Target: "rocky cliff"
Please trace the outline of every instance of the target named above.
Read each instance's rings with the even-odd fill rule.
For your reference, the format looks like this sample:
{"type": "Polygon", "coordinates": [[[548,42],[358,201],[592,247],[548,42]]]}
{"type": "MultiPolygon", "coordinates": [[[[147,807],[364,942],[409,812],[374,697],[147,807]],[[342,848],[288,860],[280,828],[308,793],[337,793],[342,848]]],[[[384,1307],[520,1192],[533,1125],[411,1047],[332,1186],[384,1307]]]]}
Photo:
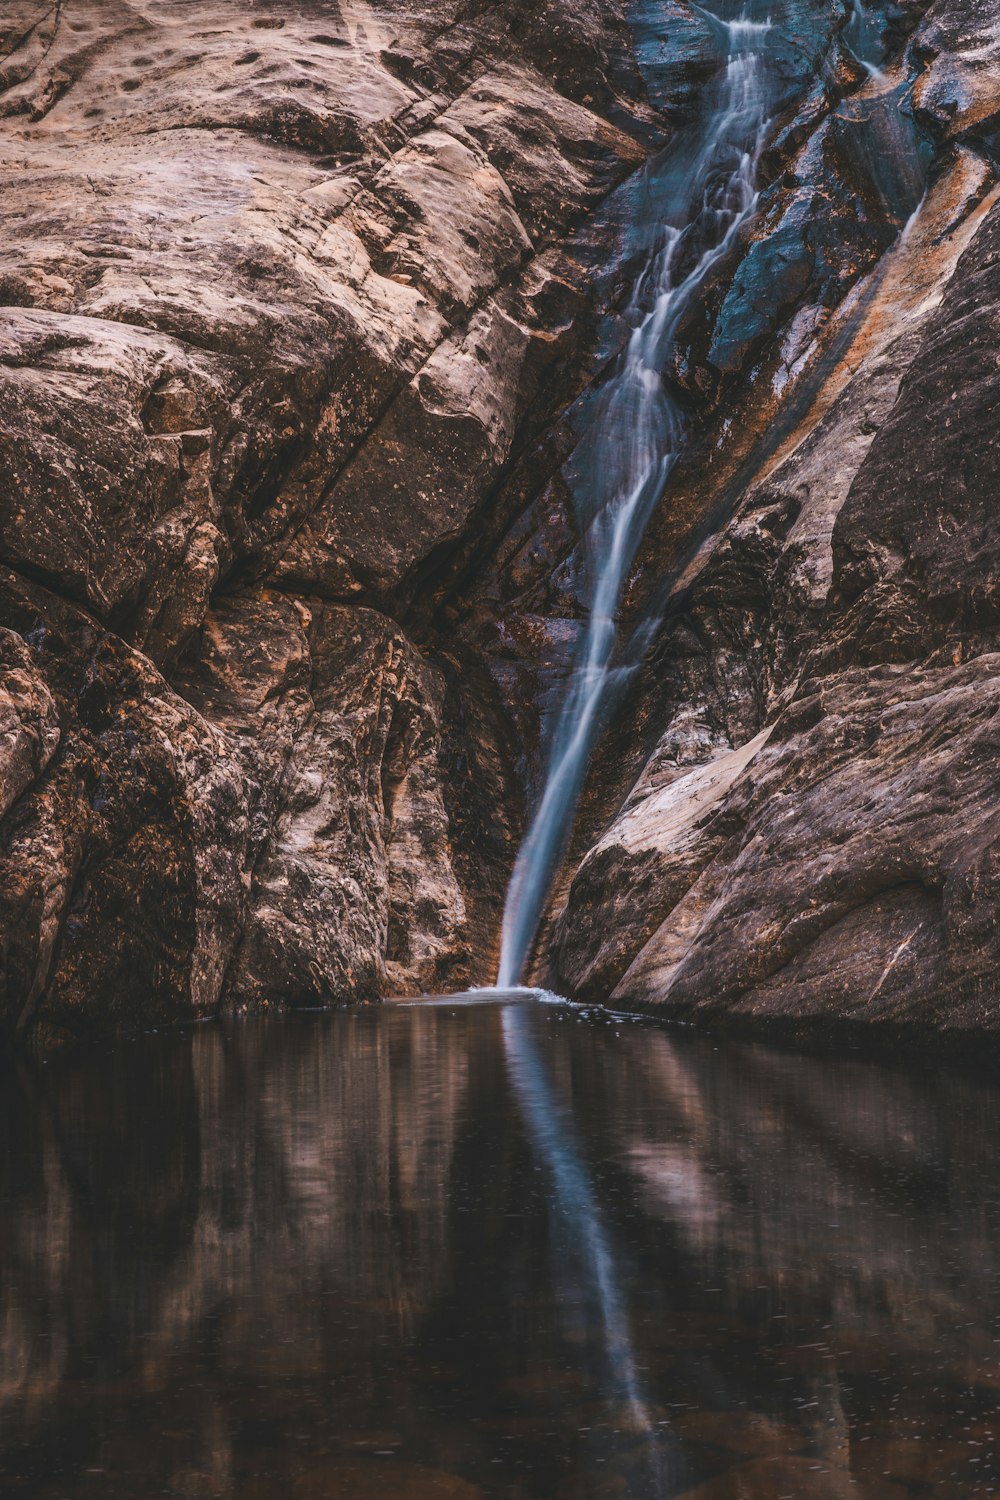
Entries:
{"type": "Polygon", "coordinates": [[[782,257],[772,306],[731,307],[729,326],[772,324],[773,344],[756,343],[755,388],[709,418],[647,548],[644,570],[670,577],[654,656],[632,701],[631,733],[647,747],[630,788],[591,818],[589,846],[579,850],[551,942],[551,968],[569,991],[683,1015],[816,1021],[880,1021],[966,1031],[1000,1026],[994,974],[998,956],[998,536],[992,502],[999,436],[1000,228],[996,174],[1000,95],[1000,15],[995,6],[940,1],[922,12],[887,64],[793,156],[727,296],[752,286],[752,257],[782,257]],[[834,126],[843,137],[885,91],[901,91],[921,179],[898,231],[878,254],[869,248],[888,152],[854,159],[852,221],[841,220],[840,267],[848,294],[833,305],[819,278],[843,172],[834,168],[834,126]],[[749,436],[730,464],[724,456],[734,415],[749,436]],[[817,203],[816,163],[833,185],[832,207],[817,203]],[[677,518],[710,514],[713,523],[699,530],[677,518]]]}
{"type": "MultiPolygon", "coordinates": [[[[698,6],[525,0],[504,3],[184,0],[15,0],[0,22],[0,485],[0,1030],[44,1039],[193,1018],[227,1007],[332,1002],[491,980],[503,890],[539,766],[539,741],[585,609],[579,526],[561,473],[608,355],[607,321],[637,270],[628,227],[645,160],[679,127],[712,66],[698,6]]],[[[627,623],[658,620],[654,647],[600,753],[538,963],[567,992],[682,1010],[923,1017],[945,1024],[989,1025],[996,898],[993,851],[997,608],[990,497],[997,429],[1000,209],[995,213],[1000,19],[988,0],[938,0],[875,12],[885,60],[865,68],[851,49],[852,12],[785,0],[787,100],[768,150],[760,213],[681,337],[670,378],[692,407],[692,439],[648,536],[624,609],[627,623]]]]}
{"type": "Polygon", "coordinates": [[[628,32],[613,6],[471,7],[439,0],[409,9],[343,1],[183,4],[18,0],[0,31],[0,148],[3,172],[0,319],[2,734],[0,741],[0,1021],[4,1032],[78,1033],[209,1014],[216,1006],[364,998],[491,977],[494,927],[520,804],[506,712],[484,662],[451,629],[442,567],[480,534],[498,480],[557,406],[588,335],[586,269],[566,250],[569,231],[639,164],[665,126],[641,99],[628,32]]]}

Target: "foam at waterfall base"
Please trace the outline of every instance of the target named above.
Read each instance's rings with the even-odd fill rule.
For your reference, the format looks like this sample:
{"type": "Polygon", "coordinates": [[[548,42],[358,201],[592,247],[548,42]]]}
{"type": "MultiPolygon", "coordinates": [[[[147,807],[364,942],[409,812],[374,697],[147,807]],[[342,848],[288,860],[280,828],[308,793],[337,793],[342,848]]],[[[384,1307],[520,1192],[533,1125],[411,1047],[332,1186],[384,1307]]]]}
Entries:
{"type": "Polygon", "coordinates": [[[573,1005],[573,1001],[544,989],[522,986],[478,988],[441,994],[429,994],[413,997],[389,997],[384,1003],[402,1006],[441,1006],[452,1007],[478,1005],[506,1005],[529,1002],[560,1005],[573,1005]]]}

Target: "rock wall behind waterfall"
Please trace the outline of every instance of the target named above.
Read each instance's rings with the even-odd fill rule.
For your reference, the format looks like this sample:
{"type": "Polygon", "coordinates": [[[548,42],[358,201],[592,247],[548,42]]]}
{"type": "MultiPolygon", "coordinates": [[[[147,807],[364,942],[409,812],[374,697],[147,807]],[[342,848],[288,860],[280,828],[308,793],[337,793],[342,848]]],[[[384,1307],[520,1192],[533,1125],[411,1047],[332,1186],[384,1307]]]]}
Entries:
{"type": "MultiPolygon", "coordinates": [[[[840,312],[811,322],[823,330],[799,374],[770,381],[766,431],[716,483],[729,517],[683,560],[650,663],[604,758],[629,739],[644,741],[649,757],[611,809],[594,798],[551,937],[547,962],[566,991],[688,1015],[891,1022],[943,1028],[997,1028],[1000,745],[1000,539],[996,503],[1000,432],[1000,223],[995,168],[1000,106],[1000,14],[994,6],[939,0],[925,12],[894,67],[914,80],[914,118],[931,147],[926,192],[903,237],[856,282],[840,312]]],[[[695,506],[722,432],[714,420],[692,454],[673,512],[695,506]]],[[[649,539],[646,566],[666,572],[680,555],[667,502],[659,536],[649,539]]],[[[753,396],[744,399],[743,419],[752,427],[753,396]]]]}

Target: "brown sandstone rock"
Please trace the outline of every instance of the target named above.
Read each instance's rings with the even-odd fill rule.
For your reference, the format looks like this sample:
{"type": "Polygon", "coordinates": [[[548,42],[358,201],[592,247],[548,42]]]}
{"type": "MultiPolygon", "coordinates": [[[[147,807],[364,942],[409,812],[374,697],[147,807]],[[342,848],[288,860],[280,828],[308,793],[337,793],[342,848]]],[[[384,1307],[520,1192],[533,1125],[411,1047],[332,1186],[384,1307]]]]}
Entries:
{"type": "MultiPolygon", "coordinates": [[[[628,291],[627,195],[612,192],[689,109],[708,66],[703,21],[681,0],[664,12],[678,54],[650,62],[658,45],[609,4],[318,3],[151,0],[81,0],[71,8],[15,0],[0,23],[0,548],[0,1030],[52,1036],[178,1020],[231,1004],[343,1000],[489,979],[522,795],[537,776],[538,721],[559,690],[587,604],[578,525],[561,473],[608,350],[592,351],[595,315],[628,291]]],[[[556,981],[586,996],[695,1010],[991,1024],[996,593],[991,499],[996,447],[996,16],[981,0],[898,6],[886,76],[868,81],[829,21],[814,56],[788,51],[787,106],[766,155],[761,214],[687,323],[670,377],[700,415],[630,581],[626,618],[664,609],[656,650],[597,763],[550,948],[556,981]],[[936,151],[930,176],[885,177],[897,124],[936,151]],[[913,120],[898,106],[913,78],[913,120]]]]}
{"type": "Polygon", "coordinates": [[[32,663],[49,716],[49,755],[58,737],[59,751],[35,786],[23,790],[8,816],[0,868],[2,953],[0,983],[4,1029],[22,1029],[34,1025],[73,1032],[92,1027],[95,1003],[102,1007],[100,1024],[127,1028],[204,1015],[214,1008],[245,901],[244,878],[254,855],[255,753],[231,753],[225,736],[173,692],[146,658],[73,606],[7,572],[1,581],[3,613],[24,644],[15,649],[32,663]]]}
{"type": "Polygon", "coordinates": [[[87,1],[62,9],[20,0],[0,24],[0,462],[0,558],[6,566],[0,724],[2,1029],[84,1033],[208,1014],[221,1002],[344,1000],[486,977],[517,807],[488,673],[434,626],[426,579],[457,548],[520,439],[561,398],[545,373],[587,337],[568,316],[586,295],[561,260],[564,236],[642,157],[659,124],[636,96],[625,28],[614,7],[502,7],[467,20],[458,4],[257,4],[87,1]]]}

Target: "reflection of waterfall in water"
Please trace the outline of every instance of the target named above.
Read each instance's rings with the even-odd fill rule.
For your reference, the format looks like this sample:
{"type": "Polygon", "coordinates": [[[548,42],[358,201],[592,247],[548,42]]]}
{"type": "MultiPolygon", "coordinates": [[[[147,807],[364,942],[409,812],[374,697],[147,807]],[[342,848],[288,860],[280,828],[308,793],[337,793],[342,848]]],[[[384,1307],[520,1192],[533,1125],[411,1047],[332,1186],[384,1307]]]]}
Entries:
{"type": "Polygon", "coordinates": [[[670,1437],[655,1425],[644,1400],[611,1241],[605,1228],[591,1178],[567,1111],[559,1107],[540,1051],[530,1033],[526,1006],[514,1002],[503,1009],[503,1041],[508,1070],[531,1143],[551,1176],[557,1210],[565,1223],[592,1290],[598,1314],[613,1403],[624,1408],[624,1428],[641,1439],[644,1450],[643,1496],[653,1500],[673,1492],[667,1481],[675,1464],[668,1463],[670,1437]]]}
{"type": "Polygon", "coordinates": [[[732,21],[715,20],[723,53],[719,76],[707,90],[701,118],[679,134],[647,170],[648,203],[663,229],[658,248],[635,284],[626,319],[633,329],[594,405],[586,429],[565,472],[583,533],[590,592],[589,615],[566,694],[555,716],[542,796],[516,861],[504,914],[499,986],[516,984],[531,950],[555,866],[561,857],[589,758],[615,677],[626,669],[613,663],[617,612],[628,573],[651,514],[682,448],[685,432],[684,416],[663,378],[679,322],[717,264],[726,256],[756,203],[755,170],[779,86],[768,56],[774,34],[768,21],[743,15],[732,21]]]}

